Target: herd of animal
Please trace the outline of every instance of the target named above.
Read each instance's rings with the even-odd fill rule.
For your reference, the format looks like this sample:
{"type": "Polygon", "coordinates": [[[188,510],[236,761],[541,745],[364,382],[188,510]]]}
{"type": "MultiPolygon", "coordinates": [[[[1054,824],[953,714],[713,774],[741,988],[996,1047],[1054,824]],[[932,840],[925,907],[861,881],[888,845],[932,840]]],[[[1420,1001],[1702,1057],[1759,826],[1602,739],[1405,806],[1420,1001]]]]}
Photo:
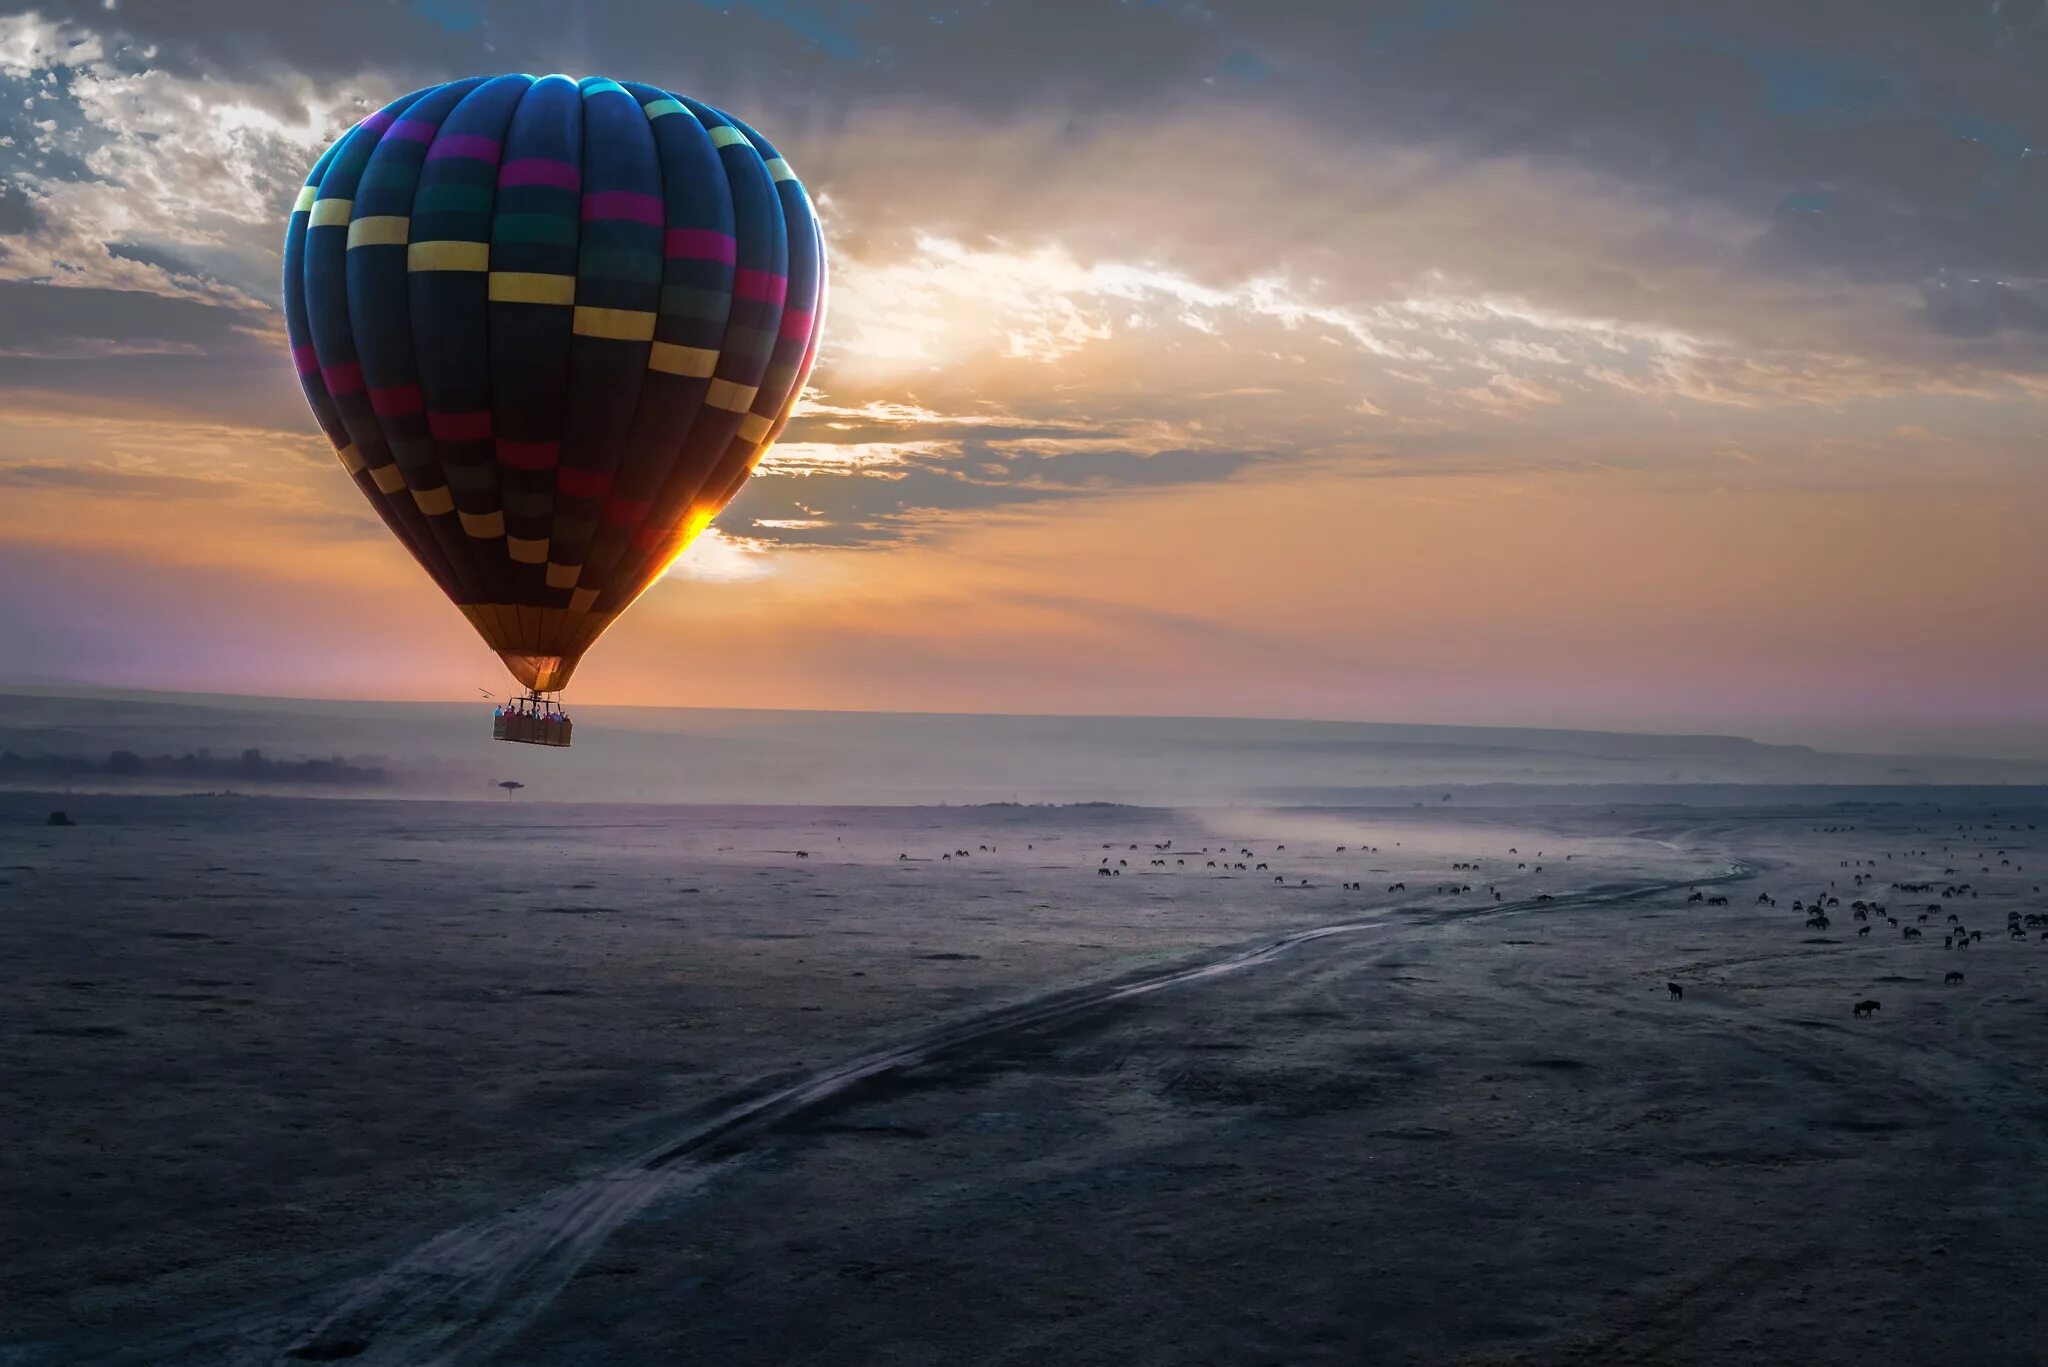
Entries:
{"type": "MultiPolygon", "coordinates": [[[[1950,881],[1939,885],[1940,902],[1927,902],[1911,913],[1915,922],[1906,925],[1880,901],[1856,897],[1847,905],[1860,938],[1867,938],[1878,919],[1901,932],[1901,941],[1924,940],[1923,925],[1944,912],[1944,905],[1980,898],[1980,890],[1968,881],[1950,881]]],[[[1828,930],[1833,922],[1828,913],[1843,906],[1832,878],[1828,889],[1806,899],[1793,899],[1790,910],[1804,915],[1808,930],[1828,930]]],[[[2048,943],[2048,912],[2024,912],[2017,908],[2006,911],[2006,939],[2025,942],[2032,931],[2039,931],[2039,941],[2048,943]]],[[[1985,931],[1969,928],[1958,911],[1948,910],[1945,915],[1943,948],[1963,951],[1983,941],[1985,931]]],[[[1931,858],[1928,849],[1884,853],[1883,859],[1843,859],[1840,866],[1854,870],[1877,867],[1896,859],[1931,858]]],[[[1934,881],[1893,880],[1888,884],[1892,892],[1913,895],[1933,895],[1937,885],[1934,881]]],[[[2001,868],[2023,871],[2004,847],[1994,852],[1976,851],[1984,874],[1993,872],[1989,859],[1996,857],[2001,868]]],[[[1852,1005],[1853,1018],[1870,1018],[1882,1009],[1879,1001],[1866,998],[1852,1005]]],[[[1726,896],[1708,896],[1695,888],[1687,898],[1688,904],[1728,905],[1726,896]]],[[[1875,885],[1878,876],[1874,873],[1852,872],[1853,890],[1875,885]]],[[[1951,970],[1944,975],[1944,986],[1965,985],[1965,974],[1951,970]]],[[[1683,1001],[1683,985],[1667,982],[1670,1000],[1683,1001]]],[[[1778,901],[1767,892],[1758,894],[1756,905],[1776,908],[1778,901]]],[[[1819,833],[1838,834],[1854,830],[1851,826],[1815,828],[1819,833]]],[[[1942,870],[1942,878],[1955,880],[1961,871],[1950,865],[1942,870]]],[[[1940,853],[1953,858],[1954,845],[1944,845],[1940,853]]],[[[2010,822],[2002,830],[2016,833],[2022,827],[2010,822]]],[[[1983,823],[1982,830],[1999,831],[1997,823],[1983,823]]],[[[1972,833],[1972,826],[1961,825],[1958,832],[1972,833]]],[[[2031,892],[2042,893],[2036,884],[2031,892]]]]}
{"type": "MultiPolygon", "coordinates": [[[[1959,868],[1944,867],[1938,902],[1925,902],[1907,925],[1882,902],[1869,897],[1853,897],[1846,910],[1858,925],[1858,938],[1868,937],[1878,919],[1901,932],[1902,941],[1924,940],[1923,926],[1949,906],[1980,898],[1980,890],[1969,881],[1958,880],[1959,868]]],[[[1269,863],[1261,861],[1250,847],[1174,851],[1173,840],[1152,843],[1149,869],[1186,868],[1190,857],[1205,857],[1204,868],[1226,876],[1235,873],[1273,873],[1269,863]]],[[[1803,916],[1805,929],[1827,931],[1834,923],[1829,913],[1843,909],[1835,878],[1829,880],[1828,889],[1791,901],[1790,910],[1803,916]]],[[[1840,866],[1851,870],[1852,891],[1876,886],[1878,874],[1865,871],[1896,860],[1932,858],[1927,849],[1886,852],[1881,859],[1843,859],[1840,866]]],[[[2012,908],[2006,915],[2006,938],[2023,941],[2038,930],[2040,942],[2048,942],[2048,912],[2025,912],[2012,908]]],[[[1983,943],[1984,931],[1968,927],[1959,912],[1950,909],[1945,916],[1943,947],[1954,951],[1983,943]]],[[[1890,891],[1910,896],[1935,894],[1937,882],[1892,879],[1890,891]]],[[[1130,860],[1105,853],[1094,871],[1098,877],[1120,877],[1130,860]]],[[[1730,906],[1729,896],[1693,889],[1685,902],[1713,908],[1730,906]]],[[[2002,869],[2023,870],[2002,847],[1993,854],[1978,850],[1984,874],[1993,872],[1988,860],[1996,856],[2002,869]]],[[[1458,880],[1433,887],[1438,895],[1473,894],[1475,884],[1458,880]]],[[[1882,1010],[1879,1000],[1865,999],[1853,1003],[1852,1016],[1862,1020],[1882,1010]]],[[[1453,873],[1479,872],[1477,861],[1456,861],[1451,866],[1453,873]]],[[[1666,984],[1671,1001],[1684,1001],[1684,985],[1674,981],[1666,984]]],[[[1755,905],[1776,909],[1779,901],[1766,891],[1757,895],[1755,905]]],[[[1541,873],[1544,866],[1521,859],[1514,865],[1518,871],[1541,873]]],[[[1952,970],[1944,976],[1944,985],[1964,985],[1965,974],[1952,970]]],[[[971,858],[971,852],[963,848],[940,855],[942,861],[971,858]]],[[[1815,827],[1817,833],[1840,834],[1855,830],[1850,826],[1815,827]]],[[[1495,884],[1486,884],[1486,892],[1497,904],[1506,896],[1495,884]]],[[[1364,892],[1363,881],[1342,881],[1344,892],[1364,892]]],[[[1408,891],[1404,880],[1386,884],[1387,894],[1408,891]]],[[[1358,845],[1355,852],[1379,854],[1377,846],[1358,845]]],[[[1284,873],[1274,873],[1272,882],[1285,885],[1288,880],[1284,873]]],[[[1334,852],[1344,855],[1354,847],[1338,844],[1334,852]]],[[[1313,886],[1305,876],[1295,885],[1304,889],[1313,886]]],[[[1545,904],[1554,899],[1543,893],[1533,900],[1545,904]]],[[[1129,843],[1126,853],[1139,852],[1139,844],[1129,843]]],[[[1285,844],[1275,844],[1274,855],[1286,851],[1285,844]]],[[[1942,854],[1953,856],[1953,846],[1942,846],[1942,854]]],[[[994,852],[995,845],[981,845],[980,852],[994,852]]],[[[1114,852],[1114,844],[1105,842],[1101,849],[1114,852]]],[[[1984,830],[1999,830],[1995,824],[1985,823],[1984,830]]],[[[1513,857],[1521,852],[1512,846],[1507,853],[1513,857]]],[[[908,852],[898,855],[899,860],[911,860],[908,852]]],[[[2018,832],[2017,823],[2004,829],[2018,832]]]]}

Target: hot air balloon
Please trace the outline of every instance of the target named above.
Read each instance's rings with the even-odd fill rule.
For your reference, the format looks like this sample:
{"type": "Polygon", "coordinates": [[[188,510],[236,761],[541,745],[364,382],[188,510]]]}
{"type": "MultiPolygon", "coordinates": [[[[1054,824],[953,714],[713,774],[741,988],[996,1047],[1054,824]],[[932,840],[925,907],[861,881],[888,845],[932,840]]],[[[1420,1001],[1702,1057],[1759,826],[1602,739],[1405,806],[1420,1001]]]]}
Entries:
{"type": "Polygon", "coordinates": [[[293,206],[284,251],[284,305],[294,362],[311,409],[346,469],[382,519],[506,665],[523,690],[493,721],[500,739],[566,746],[570,733],[557,696],[592,643],[653,583],[734,496],[786,422],[815,358],[824,306],[825,262],[819,226],[805,190],[771,144],[740,120],[704,103],[633,81],[509,75],[447,82],[400,98],[351,128],[318,160],[293,206]]]}

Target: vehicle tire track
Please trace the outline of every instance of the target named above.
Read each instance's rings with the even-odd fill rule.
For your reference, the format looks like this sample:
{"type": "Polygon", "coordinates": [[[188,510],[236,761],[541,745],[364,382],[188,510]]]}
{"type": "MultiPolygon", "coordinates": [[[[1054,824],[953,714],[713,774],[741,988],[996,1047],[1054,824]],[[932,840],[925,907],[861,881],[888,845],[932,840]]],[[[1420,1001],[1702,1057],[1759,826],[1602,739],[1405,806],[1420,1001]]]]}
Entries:
{"type": "Polygon", "coordinates": [[[1037,997],[932,1030],[807,1074],[793,1083],[738,1100],[598,1177],[577,1182],[510,1210],[451,1229],[370,1274],[90,1360],[108,1367],[177,1367],[180,1363],[232,1367],[346,1360],[361,1367],[452,1367],[480,1362],[511,1339],[547,1305],[612,1233],[656,1201],[701,1186],[751,1142],[782,1127],[856,1102],[874,1080],[1047,1024],[1131,1004],[1154,994],[1262,966],[1307,944],[1388,928],[1398,912],[1417,914],[1412,929],[1609,904],[1750,876],[1740,864],[1698,879],[1600,885],[1580,893],[1525,900],[1471,911],[1401,907],[1252,942],[1195,963],[1037,997]]]}

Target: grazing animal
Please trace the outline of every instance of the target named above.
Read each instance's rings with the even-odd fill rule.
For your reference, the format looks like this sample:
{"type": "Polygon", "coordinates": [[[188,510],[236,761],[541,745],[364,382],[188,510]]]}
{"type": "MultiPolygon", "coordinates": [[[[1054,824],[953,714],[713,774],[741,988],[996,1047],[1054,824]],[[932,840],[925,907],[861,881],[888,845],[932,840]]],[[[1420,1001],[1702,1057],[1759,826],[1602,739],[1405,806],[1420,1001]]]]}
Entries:
{"type": "Polygon", "coordinates": [[[1857,933],[1860,936],[1867,936],[1870,932],[1870,926],[1866,925],[1859,927],[1857,933]]]}
{"type": "Polygon", "coordinates": [[[1687,899],[1687,904],[1703,902],[1705,899],[1705,894],[1695,890],[1687,899]]]}
{"type": "Polygon", "coordinates": [[[1963,984],[1965,980],[1964,974],[1956,971],[1951,971],[1945,975],[1944,981],[1945,985],[1963,984]]]}
{"type": "Polygon", "coordinates": [[[1867,1018],[1881,1009],[1881,1003],[1875,1000],[1866,1000],[1856,1003],[1853,1009],[1853,1016],[1857,1018],[1867,1018]]]}
{"type": "Polygon", "coordinates": [[[1666,982],[1670,1000],[1678,1001],[1683,999],[1683,986],[1675,982],[1666,982]]]}
{"type": "Polygon", "coordinates": [[[1725,906],[1729,905],[1729,899],[1725,896],[1715,896],[1710,898],[1706,901],[1708,906],[1725,906]]]}
{"type": "Polygon", "coordinates": [[[1917,927],[1909,926],[1904,928],[1902,938],[1922,938],[1923,934],[1917,927]]]}

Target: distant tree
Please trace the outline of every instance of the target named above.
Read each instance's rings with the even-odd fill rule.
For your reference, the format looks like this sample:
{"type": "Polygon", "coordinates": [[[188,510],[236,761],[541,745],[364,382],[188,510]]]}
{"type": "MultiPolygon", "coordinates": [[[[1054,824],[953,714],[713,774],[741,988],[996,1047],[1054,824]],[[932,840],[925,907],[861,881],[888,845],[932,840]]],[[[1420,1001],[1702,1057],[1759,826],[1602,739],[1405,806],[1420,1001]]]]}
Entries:
{"type": "Polygon", "coordinates": [[[513,792],[522,789],[526,785],[517,781],[499,781],[496,786],[504,790],[509,800],[513,792]]]}
{"type": "Polygon", "coordinates": [[[124,750],[116,750],[109,754],[106,764],[107,773],[114,776],[131,777],[143,773],[145,768],[144,762],[138,754],[124,750]]]}

